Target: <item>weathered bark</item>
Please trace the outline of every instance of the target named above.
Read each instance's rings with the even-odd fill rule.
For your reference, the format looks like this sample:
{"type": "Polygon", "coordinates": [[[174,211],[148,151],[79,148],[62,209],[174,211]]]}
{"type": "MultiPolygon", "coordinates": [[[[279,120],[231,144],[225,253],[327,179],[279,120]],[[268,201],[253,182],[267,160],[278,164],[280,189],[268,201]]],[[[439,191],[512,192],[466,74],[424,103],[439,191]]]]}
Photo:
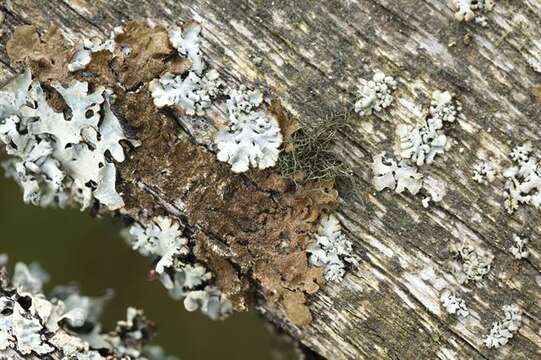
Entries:
{"type": "MultiPolygon", "coordinates": [[[[362,260],[359,268],[346,276],[341,283],[329,284],[308,299],[314,321],[305,327],[295,327],[270,305],[260,304],[261,312],[315,352],[332,359],[375,358],[410,359],[426,358],[457,359],[509,358],[532,359],[541,355],[541,311],[540,294],[541,276],[540,211],[525,206],[511,216],[503,209],[503,178],[485,186],[472,181],[472,164],[486,155],[502,168],[508,166],[507,158],[512,146],[530,140],[539,148],[541,105],[532,91],[541,81],[541,4],[538,0],[500,1],[488,16],[489,27],[456,22],[450,1],[422,0],[267,1],[263,0],[110,1],[55,1],[21,0],[4,2],[3,45],[14,26],[30,22],[43,31],[53,21],[70,37],[104,35],[123,20],[150,18],[172,22],[198,16],[203,18],[204,51],[210,63],[231,81],[256,83],[278,99],[306,127],[329,114],[352,109],[357,78],[381,69],[399,78],[398,100],[388,113],[358,119],[356,132],[341,132],[336,151],[351,167],[361,183],[357,191],[342,195],[339,210],[340,219],[362,260]],[[422,103],[426,108],[432,91],[438,89],[455,92],[467,117],[448,131],[454,146],[422,172],[447,186],[447,193],[442,201],[425,209],[421,203],[422,196],[399,195],[388,192],[376,193],[371,183],[371,156],[393,148],[396,125],[418,123],[422,103]],[[459,286],[450,274],[448,246],[465,239],[495,254],[493,270],[479,285],[459,286]],[[492,322],[501,317],[501,305],[515,302],[524,310],[522,327],[507,347],[488,351],[482,341],[492,322]],[[472,314],[464,320],[450,316],[439,305],[440,284],[462,290],[472,314]],[[530,238],[530,258],[517,262],[507,250],[513,233],[527,233],[530,238]]],[[[182,216],[182,210],[156,184],[139,182],[171,215],[182,216]]],[[[207,133],[185,124],[185,130],[199,143],[208,145],[207,133]]],[[[0,58],[3,79],[14,74],[3,48],[0,58]]]]}

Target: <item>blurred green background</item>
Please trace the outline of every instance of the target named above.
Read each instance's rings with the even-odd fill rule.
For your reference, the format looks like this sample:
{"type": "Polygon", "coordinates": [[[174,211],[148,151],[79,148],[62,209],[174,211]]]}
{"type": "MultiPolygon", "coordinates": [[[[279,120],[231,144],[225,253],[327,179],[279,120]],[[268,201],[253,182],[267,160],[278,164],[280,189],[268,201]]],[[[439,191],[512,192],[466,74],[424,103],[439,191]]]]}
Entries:
{"type": "Polygon", "coordinates": [[[145,278],[149,268],[149,260],[132,251],[120,236],[120,225],[113,219],[96,219],[77,210],[44,209],[23,204],[21,192],[14,181],[3,178],[0,172],[0,226],[2,233],[0,240],[0,253],[8,253],[10,260],[10,270],[17,261],[29,263],[37,260],[49,273],[52,279],[47,288],[69,283],[77,283],[85,295],[95,296],[102,295],[105,289],[114,289],[115,297],[107,306],[103,321],[107,329],[111,328],[117,320],[124,319],[127,306],[133,306],[144,310],[148,318],[156,322],[158,326],[158,334],[152,343],[164,347],[166,352],[184,360],[213,359],[256,359],[260,360],[294,359],[292,349],[270,333],[262,319],[255,313],[237,313],[224,321],[211,321],[199,312],[189,313],[184,310],[182,303],[171,300],[159,282],[150,282],[145,278]]]}

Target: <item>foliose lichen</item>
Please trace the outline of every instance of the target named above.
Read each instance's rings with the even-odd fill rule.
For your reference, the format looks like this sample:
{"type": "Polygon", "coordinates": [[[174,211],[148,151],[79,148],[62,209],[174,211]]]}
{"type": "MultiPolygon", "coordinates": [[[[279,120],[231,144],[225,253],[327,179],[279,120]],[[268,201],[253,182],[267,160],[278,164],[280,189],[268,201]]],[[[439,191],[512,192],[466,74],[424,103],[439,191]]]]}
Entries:
{"type": "Polygon", "coordinates": [[[493,323],[490,333],[487,336],[484,341],[485,345],[489,348],[498,348],[508,343],[509,341],[518,330],[520,328],[522,320],[522,316],[520,308],[515,304],[503,305],[504,317],[502,320],[493,323]]]}
{"type": "Polygon", "coordinates": [[[453,265],[455,276],[460,284],[464,284],[471,281],[476,282],[482,280],[483,277],[490,272],[494,256],[488,252],[477,248],[465,242],[452,245],[451,250],[457,260],[453,265]]]}
{"type": "Polygon", "coordinates": [[[403,160],[398,162],[384,152],[375,156],[373,160],[372,168],[374,175],[373,183],[377,191],[381,191],[388,188],[398,193],[402,193],[404,190],[408,190],[412,194],[417,194],[422,187],[423,181],[423,175],[418,172],[416,167],[403,160]]]}
{"type": "Polygon", "coordinates": [[[49,103],[43,88],[38,81],[32,81],[30,71],[27,69],[11,81],[2,91],[4,95],[0,101],[0,139],[6,146],[6,151],[10,158],[3,165],[7,176],[14,178],[23,189],[25,202],[37,205],[63,207],[70,202],[78,203],[85,210],[96,200],[110,210],[120,209],[124,204],[121,196],[115,189],[116,172],[114,163],[124,161],[124,151],[120,142],[127,139],[117,118],[112,111],[104,88],[98,88],[91,92],[86,82],[73,81],[70,85],[52,81],[51,86],[66,105],[66,110],[62,113],[54,110],[49,103]]]}
{"type": "Polygon", "coordinates": [[[391,105],[394,99],[391,93],[397,88],[397,83],[392,76],[387,76],[382,72],[379,71],[374,74],[371,80],[362,82],[358,88],[358,99],[355,104],[355,112],[362,116],[370,115],[375,112],[379,112],[391,105]]]}
{"type": "Polygon", "coordinates": [[[492,10],[495,5],[495,0],[453,0],[454,5],[456,9],[455,18],[460,21],[464,21],[468,22],[474,19],[476,23],[479,23],[483,26],[487,26],[486,18],[479,14],[488,12],[492,10]]]}
{"type": "Polygon", "coordinates": [[[481,162],[474,165],[473,175],[473,179],[477,182],[481,184],[486,184],[491,183],[495,180],[496,176],[496,172],[494,168],[491,163],[487,162],[481,162]]]}
{"type": "Polygon", "coordinates": [[[469,316],[469,311],[464,300],[462,298],[458,297],[454,293],[447,289],[442,292],[440,296],[440,300],[443,306],[449,314],[455,314],[462,317],[466,317],[469,316]]]}
{"type": "Polygon", "coordinates": [[[455,101],[451,93],[447,92],[435,91],[432,95],[431,105],[424,125],[413,126],[401,124],[397,127],[397,131],[400,141],[400,156],[404,159],[410,159],[420,166],[424,164],[431,164],[436,156],[443,153],[446,149],[448,143],[447,138],[443,131],[444,123],[452,123],[463,116],[460,113],[461,109],[460,105],[455,101]]]}
{"type": "Polygon", "coordinates": [[[358,258],[352,254],[353,248],[351,241],[342,233],[341,226],[337,218],[332,214],[323,215],[320,221],[318,232],[314,243],[306,250],[310,255],[309,260],[312,265],[324,268],[325,274],[325,278],[329,281],[337,281],[342,279],[345,274],[348,267],[354,267],[358,266],[358,258]]]}
{"type": "Polygon", "coordinates": [[[37,357],[86,360],[105,360],[110,358],[141,360],[160,360],[164,352],[156,347],[147,347],[147,343],[154,332],[152,323],[146,320],[142,312],[132,308],[128,308],[128,320],[119,322],[116,329],[110,332],[103,332],[99,319],[104,304],[110,296],[92,298],[80,295],[76,287],[58,287],[47,297],[43,292],[43,285],[48,279],[48,275],[37,265],[28,266],[22,263],[16,263],[14,276],[10,279],[6,268],[7,257],[3,256],[6,261],[0,267],[0,358],[19,360],[37,357]]]}
{"type": "Polygon", "coordinates": [[[212,283],[212,274],[201,264],[194,260],[194,256],[189,239],[183,236],[182,229],[178,221],[169,217],[158,216],[153,218],[145,224],[136,223],[129,228],[127,235],[127,239],[132,248],[139,251],[143,255],[155,258],[155,271],[159,276],[161,282],[175,300],[184,299],[184,307],[191,312],[201,307],[201,311],[212,319],[225,319],[233,310],[230,302],[212,283]]]}
{"type": "Polygon", "coordinates": [[[509,250],[513,255],[516,259],[520,259],[527,258],[529,254],[529,250],[527,247],[529,241],[526,237],[521,237],[517,234],[513,234],[513,244],[511,248],[509,250]]]}
{"type": "Polygon", "coordinates": [[[228,91],[229,98],[227,102],[228,118],[229,122],[226,128],[220,129],[216,136],[215,141],[218,151],[218,160],[231,164],[233,172],[239,173],[247,171],[250,167],[265,169],[274,166],[278,159],[283,138],[278,121],[273,114],[260,108],[263,100],[262,95],[256,91],[250,91],[243,87],[228,91]]]}
{"type": "Polygon", "coordinates": [[[541,206],[541,167],[539,167],[537,158],[532,154],[533,150],[531,143],[527,143],[515,147],[510,156],[515,165],[504,170],[503,175],[506,179],[505,190],[505,207],[510,214],[518,209],[519,204],[528,204],[538,208],[541,206]]]}

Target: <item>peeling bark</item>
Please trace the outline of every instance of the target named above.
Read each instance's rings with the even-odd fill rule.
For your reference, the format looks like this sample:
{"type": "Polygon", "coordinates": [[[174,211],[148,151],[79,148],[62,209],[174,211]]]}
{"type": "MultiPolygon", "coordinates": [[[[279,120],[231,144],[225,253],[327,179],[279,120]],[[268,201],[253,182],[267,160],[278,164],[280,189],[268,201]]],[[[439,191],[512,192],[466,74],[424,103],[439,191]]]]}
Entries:
{"type": "MultiPolygon", "coordinates": [[[[246,0],[134,1],[54,1],[19,0],[6,2],[0,8],[5,14],[1,44],[5,44],[16,25],[33,24],[42,34],[52,21],[73,40],[81,35],[105,37],[122,20],[150,18],[172,22],[202,16],[205,58],[231,82],[250,82],[264,88],[307,128],[330,114],[353,108],[357,77],[369,77],[376,69],[398,78],[397,100],[387,113],[356,119],[354,131],[340,131],[336,152],[351,167],[360,184],[356,190],[340,196],[339,217],[363,262],[339,284],[328,284],[306,299],[314,321],[303,327],[293,325],[273,303],[260,300],[257,307],[268,318],[318,354],[333,359],[373,358],[406,359],[429,358],[493,358],[534,359],[541,353],[541,305],[540,298],[541,238],[540,211],[526,206],[510,216],[503,207],[503,177],[486,186],[472,181],[473,164],[482,158],[491,159],[499,171],[510,165],[507,156],[514,145],[530,140],[539,149],[541,106],[538,98],[541,79],[541,4],[538,0],[500,1],[487,16],[489,27],[455,21],[450,1],[429,0],[285,1],[246,0]],[[447,193],[443,200],[425,209],[419,196],[374,192],[370,167],[373,155],[393,149],[396,125],[420,122],[422,107],[428,107],[430,94],[436,89],[453,91],[461,102],[466,118],[448,131],[453,146],[431,166],[423,168],[424,175],[446,184],[447,193]],[[495,255],[493,270],[479,285],[460,286],[450,274],[449,245],[465,239],[495,255]],[[508,345],[498,350],[488,350],[481,341],[499,315],[502,304],[516,302],[524,311],[522,327],[508,345]],[[460,290],[472,314],[463,320],[447,314],[438,302],[441,285],[460,290]],[[530,258],[517,262],[508,251],[514,233],[526,233],[530,239],[530,258]]],[[[184,141],[176,141],[176,126],[169,115],[157,119],[156,133],[147,135],[152,145],[136,151],[147,153],[145,163],[130,160],[121,172],[125,199],[130,216],[139,217],[161,212],[185,219],[197,236],[205,239],[199,253],[204,256],[209,248],[231,254],[244,249],[223,236],[237,231],[215,222],[206,209],[193,208],[188,212],[177,199],[184,197],[206,199],[209,194],[186,191],[180,194],[178,186],[198,178],[221,177],[236,191],[251,192],[251,201],[273,201],[269,191],[265,191],[260,174],[232,177],[221,163],[209,168],[191,168],[192,174],[183,173],[180,161],[195,165],[199,155],[213,160],[210,145],[214,129],[223,121],[223,108],[213,108],[210,114],[211,123],[204,126],[179,116],[184,141]]],[[[0,55],[1,78],[7,78],[14,73],[3,46],[0,55]]],[[[240,280],[227,282],[233,293],[256,285],[240,280]]],[[[234,274],[237,270],[229,261],[214,265],[234,274]]],[[[239,228],[249,229],[249,216],[243,224],[233,224],[239,228]]],[[[220,188],[217,196],[224,196],[227,190],[220,188]]]]}

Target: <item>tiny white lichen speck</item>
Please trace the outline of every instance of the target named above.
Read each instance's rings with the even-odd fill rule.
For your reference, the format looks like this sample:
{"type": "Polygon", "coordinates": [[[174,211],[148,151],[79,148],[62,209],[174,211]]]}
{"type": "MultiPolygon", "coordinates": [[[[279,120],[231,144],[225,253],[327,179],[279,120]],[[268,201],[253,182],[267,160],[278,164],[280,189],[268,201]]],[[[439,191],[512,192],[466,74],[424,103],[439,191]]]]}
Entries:
{"type": "Polygon", "coordinates": [[[30,70],[17,76],[1,91],[3,95],[0,100],[0,141],[6,145],[6,151],[11,157],[2,164],[8,176],[14,178],[23,189],[25,202],[43,206],[55,205],[63,207],[70,201],[79,203],[82,209],[88,208],[96,200],[110,210],[117,210],[125,204],[115,188],[116,173],[114,161],[121,163],[124,159],[124,151],[119,141],[127,139],[117,118],[112,112],[107,98],[105,89],[100,87],[90,93],[88,83],[75,81],[68,85],[55,82],[51,84],[62,97],[70,110],[63,113],[57,113],[48,104],[45,93],[38,81],[32,82],[30,70]]]}
{"type": "Polygon", "coordinates": [[[505,206],[508,212],[512,213],[518,208],[519,204],[528,204],[537,208],[541,207],[541,167],[539,166],[537,158],[532,155],[533,150],[530,142],[515,147],[510,155],[511,159],[515,162],[515,165],[504,170],[503,175],[507,180],[505,186],[505,206]]]}
{"type": "Polygon", "coordinates": [[[466,317],[469,315],[469,311],[464,300],[458,297],[447,289],[442,292],[440,297],[440,301],[447,311],[448,313],[452,314],[456,314],[462,317],[466,317]]]}
{"type": "Polygon", "coordinates": [[[329,281],[337,281],[343,278],[345,274],[347,265],[355,267],[358,265],[358,259],[353,254],[352,244],[342,232],[340,224],[338,220],[333,214],[323,216],[320,221],[319,229],[314,242],[307,251],[310,255],[309,260],[312,265],[319,267],[323,267],[325,271],[325,278],[329,281]]]}
{"type": "Polygon", "coordinates": [[[359,85],[358,94],[358,99],[355,104],[355,112],[362,116],[370,115],[374,112],[378,112],[388,107],[392,104],[393,100],[392,92],[396,89],[397,83],[391,76],[387,76],[382,72],[376,72],[373,76],[372,80],[366,81],[363,84],[359,85]]]}
{"type": "Polygon", "coordinates": [[[509,249],[510,251],[516,259],[520,259],[527,258],[529,254],[529,250],[527,249],[528,239],[526,238],[521,237],[516,234],[513,234],[513,242],[514,242],[513,246],[509,249]]]}
{"type": "Polygon", "coordinates": [[[485,345],[489,348],[498,348],[508,343],[508,342],[518,330],[521,327],[522,317],[520,309],[517,304],[512,304],[503,306],[504,315],[504,319],[493,323],[489,334],[484,341],[485,345]]]}
{"type": "Polygon", "coordinates": [[[189,311],[194,311],[201,307],[202,312],[213,319],[221,319],[227,317],[232,312],[232,305],[218,289],[210,284],[213,275],[203,266],[197,263],[190,263],[190,257],[193,256],[188,239],[184,237],[179,223],[174,219],[167,217],[156,217],[144,224],[135,224],[128,230],[127,239],[129,244],[143,255],[157,258],[155,270],[160,276],[160,280],[173,299],[178,300],[184,299],[185,308],[189,311]]]}
{"type": "Polygon", "coordinates": [[[377,191],[381,191],[386,188],[393,190],[398,193],[401,193],[406,190],[413,194],[417,194],[422,186],[422,174],[418,173],[416,167],[404,161],[399,162],[383,153],[381,153],[374,157],[372,168],[374,175],[373,183],[377,191]]]}
{"type": "Polygon", "coordinates": [[[488,162],[477,163],[475,166],[474,164],[473,179],[477,182],[481,184],[485,184],[493,182],[496,174],[494,169],[492,165],[488,162]]]}
{"type": "Polygon", "coordinates": [[[262,95],[257,91],[250,91],[243,87],[228,91],[229,98],[227,105],[229,116],[229,122],[227,127],[219,130],[215,139],[218,151],[218,160],[231,164],[233,172],[237,173],[246,172],[250,167],[265,169],[275,165],[280,152],[280,148],[283,139],[278,121],[274,115],[267,111],[258,109],[262,103],[262,95]]]}

